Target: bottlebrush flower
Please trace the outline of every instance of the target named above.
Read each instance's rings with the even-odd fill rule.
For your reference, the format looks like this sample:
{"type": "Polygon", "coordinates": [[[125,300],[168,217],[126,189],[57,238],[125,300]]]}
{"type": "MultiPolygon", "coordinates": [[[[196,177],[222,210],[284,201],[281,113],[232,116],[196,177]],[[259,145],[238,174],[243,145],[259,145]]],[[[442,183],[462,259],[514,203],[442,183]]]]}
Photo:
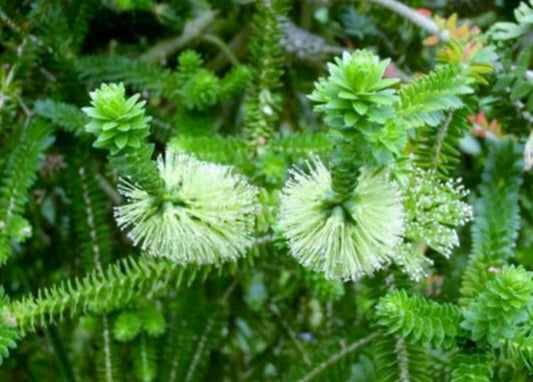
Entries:
{"type": "Polygon", "coordinates": [[[253,242],[251,232],[257,207],[256,201],[257,189],[249,184],[244,177],[232,172],[232,167],[200,161],[185,153],[170,149],[166,153],[165,158],[158,158],[158,169],[167,189],[162,197],[154,197],[125,179],[119,186],[119,192],[127,198],[128,203],[115,209],[115,216],[119,226],[128,231],[128,236],[134,243],[153,256],[163,256],[185,264],[189,262],[210,264],[228,260],[233,260],[242,255],[253,242]]]}
{"type": "Polygon", "coordinates": [[[391,182],[383,172],[375,172],[363,167],[356,187],[351,198],[341,205],[329,206],[327,202],[332,192],[330,172],[317,158],[309,166],[310,174],[297,170],[292,172],[292,177],[288,182],[282,193],[281,202],[280,225],[288,241],[292,255],[303,265],[317,271],[323,271],[327,279],[357,279],[385,266],[393,259],[395,247],[401,242],[404,225],[404,214],[400,192],[395,183],[391,182]]]}

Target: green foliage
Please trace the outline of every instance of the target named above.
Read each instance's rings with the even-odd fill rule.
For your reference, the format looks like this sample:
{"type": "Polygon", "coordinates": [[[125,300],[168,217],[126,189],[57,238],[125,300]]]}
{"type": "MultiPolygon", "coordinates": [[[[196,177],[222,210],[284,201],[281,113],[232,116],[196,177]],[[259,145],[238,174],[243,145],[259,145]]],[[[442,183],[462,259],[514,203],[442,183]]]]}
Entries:
{"type": "Polygon", "coordinates": [[[137,102],[140,96],[136,94],[126,100],[124,84],[120,84],[102,85],[100,88],[90,93],[92,107],[83,108],[84,113],[92,119],[85,127],[86,131],[97,137],[93,147],[108,149],[113,157],[119,153],[128,153],[133,152],[140,148],[149,133],[148,122],[152,119],[144,115],[144,106],[146,101],[137,102]]]}
{"type": "Polygon", "coordinates": [[[43,157],[44,150],[51,144],[50,127],[42,122],[36,122],[26,126],[18,126],[8,147],[5,160],[3,164],[0,192],[0,265],[4,264],[10,256],[13,243],[17,244],[22,242],[31,235],[32,229],[30,224],[22,215],[27,202],[29,190],[36,179],[36,172],[43,157]]]}
{"type": "Polygon", "coordinates": [[[437,52],[437,58],[439,62],[444,64],[449,63],[460,67],[462,74],[472,78],[477,84],[489,85],[487,75],[493,72],[493,64],[498,58],[495,46],[487,42],[485,36],[471,38],[471,41],[462,41],[458,39],[453,39],[447,43],[444,47],[437,52]]]}
{"type": "Polygon", "coordinates": [[[462,305],[465,305],[485,289],[485,284],[491,276],[491,268],[501,266],[502,262],[513,256],[520,222],[518,201],[519,193],[519,188],[522,183],[521,173],[523,164],[521,157],[520,146],[511,138],[507,138],[501,141],[492,143],[483,175],[483,181],[479,188],[480,196],[475,205],[476,218],[472,227],[472,252],[470,256],[468,265],[464,273],[461,292],[462,296],[462,305]]]}
{"type": "Polygon", "coordinates": [[[527,331],[525,332],[519,332],[514,334],[513,338],[503,341],[502,354],[504,358],[509,360],[515,368],[521,368],[525,367],[529,371],[533,370],[533,336],[527,331]]]}
{"type": "Polygon", "coordinates": [[[149,336],[157,337],[161,335],[165,332],[165,319],[161,311],[152,305],[147,305],[139,310],[138,313],[141,318],[143,330],[147,332],[149,336]]]}
{"type": "Polygon", "coordinates": [[[342,57],[335,60],[335,64],[331,63],[328,65],[329,77],[319,79],[314,91],[308,98],[318,103],[315,107],[316,111],[324,114],[324,120],[330,127],[335,129],[352,128],[356,126],[364,131],[369,129],[373,123],[384,124],[387,117],[391,112],[390,107],[396,100],[393,89],[388,88],[397,83],[398,79],[387,79],[382,77],[391,60],[384,60],[380,61],[378,57],[367,51],[361,50],[352,54],[344,53],[342,57]]]}
{"type": "Polygon", "coordinates": [[[357,351],[376,336],[372,335],[341,347],[337,344],[333,344],[324,349],[317,349],[306,366],[304,361],[292,367],[286,375],[284,381],[297,381],[301,382],[316,381],[346,380],[350,372],[350,363],[352,362],[357,351]]]}
{"type": "Polygon", "coordinates": [[[234,97],[238,97],[244,90],[248,84],[251,78],[252,74],[250,68],[244,65],[240,65],[235,67],[222,78],[220,85],[221,86],[220,93],[220,99],[226,100],[230,99],[234,97]]]}
{"type": "MultiPolygon", "coordinates": [[[[502,69],[494,86],[494,91],[500,92],[510,105],[510,110],[498,105],[494,105],[495,108],[501,109],[500,113],[509,113],[516,114],[522,119],[529,122],[529,117],[527,112],[531,113],[533,110],[533,86],[531,80],[527,80],[531,57],[531,46],[526,46],[519,51],[515,59],[512,51],[507,48],[502,55],[502,69]]],[[[508,118],[508,115],[502,115],[502,118],[508,118]]]]}
{"type": "Polygon", "coordinates": [[[470,113],[470,109],[464,108],[454,109],[446,112],[444,121],[435,126],[427,125],[421,126],[417,133],[418,135],[415,144],[415,162],[418,167],[426,169],[430,172],[436,173],[440,177],[445,179],[451,175],[450,173],[460,161],[459,142],[470,127],[467,117],[470,113]]]}
{"type": "Polygon", "coordinates": [[[402,131],[391,124],[385,124],[393,111],[392,106],[396,100],[394,89],[389,89],[398,80],[382,78],[389,61],[380,61],[378,57],[367,51],[361,50],[351,54],[346,53],[333,64],[328,64],[329,76],[319,80],[309,98],[319,104],[314,107],[316,111],[324,114],[324,121],[330,127],[334,150],[331,155],[333,190],[341,200],[346,199],[356,186],[358,168],[364,163],[368,165],[387,163],[386,159],[382,157],[381,151],[377,148],[380,144],[385,146],[385,152],[389,151],[396,154],[402,149],[402,131]],[[395,129],[394,136],[389,136],[388,129],[395,129]],[[372,156],[378,153],[377,157],[372,156]]]}
{"type": "Polygon", "coordinates": [[[135,89],[139,91],[145,89],[160,95],[171,98],[175,93],[177,85],[177,80],[170,70],[161,67],[147,62],[116,55],[118,56],[88,56],[76,62],[77,69],[81,78],[95,83],[106,82],[110,83],[119,82],[123,82],[135,89]]]}
{"type": "Polygon", "coordinates": [[[148,90],[153,94],[162,96],[188,108],[204,110],[214,105],[221,100],[226,100],[242,92],[250,79],[250,70],[245,66],[241,65],[235,67],[221,79],[213,72],[203,67],[203,61],[199,54],[192,50],[187,50],[178,56],[178,65],[175,71],[170,70],[145,61],[136,60],[120,55],[104,57],[96,56],[86,57],[77,62],[77,69],[81,78],[94,82],[123,82],[137,90],[148,90]]]}
{"type": "Polygon", "coordinates": [[[108,85],[104,84],[98,89],[90,93],[92,107],[82,107],[82,111],[90,117],[90,121],[85,126],[85,131],[96,136],[96,140],[93,144],[94,147],[103,148],[109,151],[111,156],[111,164],[119,170],[120,174],[126,178],[134,179],[144,188],[156,195],[162,191],[162,180],[157,172],[155,163],[150,160],[153,150],[153,146],[146,143],[146,138],[149,134],[148,123],[152,118],[144,115],[144,106],[146,101],[137,102],[141,94],[136,94],[126,100],[124,84],[120,83],[108,85]]]}
{"type": "Polygon", "coordinates": [[[137,314],[133,312],[124,311],[118,316],[114,323],[113,329],[113,333],[115,338],[120,341],[129,341],[136,337],[140,332],[142,324],[141,320],[137,314]]]}
{"type": "Polygon", "coordinates": [[[195,381],[200,380],[207,370],[209,354],[219,341],[224,325],[225,307],[218,304],[207,305],[197,302],[201,294],[200,290],[190,290],[182,295],[172,307],[169,322],[169,332],[166,336],[161,368],[160,379],[172,382],[183,381],[195,381]]]}
{"type": "Polygon", "coordinates": [[[281,98],[278,92],[281,87],[281,81],[283,58],[281,48],[281,41],[283,34],[280,17],[287,13],[286,0],[277,0],[269,1],[261,0],[256,2],[256,10],[252,20],[253,30],[249,49],[252,62],[251,84],[244,107],[244,124],[251,141],[259,143],[269,139],[276,130],[281,110],[281,98]]]}
{"type": "MultiPolygon", "coordinates": [[[[69,163],[67,171],[67,195],[70,200],[70,207],[72,212],[73,226],[78,253],[82,258],[86,269],[99,268],[110,263],[112,258],[112,228],[109,223],[105,196],[97,183],[97,174],[87,155],[78,155],[69,163]]],[[[69,154],[76,152],[83,152],[86,146],[77,144],[69,154]]]]}
{"type": "Polygon", "coordinates": [[[306,271],[304,276],[307,284],[311,290],[312,295],[319,300],[326,301],[335,301],[340,299],[345,293],[345,288],[343,283],[338,280],[326,280],[323,276],[319,274],[314,272],[306,271]]]}
{"type": "Polygon", "coordinates": [[[0,242],[0,381],[332,381],[369,382],[529,381],[533,375],[533,325],[532,236],[533,98],[531,51],[532,2],[519,4],[513,23],[509,2],[437,1],[305,2],[290,0],[225,1],[153,0],[0,0],[0,242]],[[466,226],[475,215],[470,237],[466,226]]]}
{"type": "Polygon", "coordinates": [[[532,24],[533,24],[533,2],[530,0],[529,5],[525,2],[521,2],[519,6],[514,11],[514,15],[516,19],[517,23],[507,22],[498,22],[493,25],[490,30],[489,33],[495,40],[505,40],[514,39],[522,36],[529,32],[532,24]]]}
{"type": "Polygon", "coordinates": [[[88,274],[84,278],[66,281],[52,287],[39,289],[37,296],[28,296],[23,299],[12,302],[2,307],[1,315],[9,326],[16,328],[22,333],[35,330],[37,326],[45,326],[55,321],[56,317],[62,318],[67,311],[73,316],[83,311],[100,313],[126,306],[130,302],[146,294],[164,292],[166,288],[179,286],[182,282],[195,277],[197,269],[191,270],[164,260],[154,260],[144,257],[138,260],[128,258],[111,265],[103,272],[98,269],[88,274]]]}
{"type": "Polygon", "coordinates": [[[304,133],[294,133],[290,135],[279,137],[269,143],[268,150],[288,156],[293,163],[300,158],[304,158],[310,154],[314,154],[323,157],[327,155],[331,148],[331,146],[326,134],[318,133],[314,134],[304,133]]]}
{"type": "Polygon", "coordinates": [[[51,121],[55,125],[68,132],[72,132],[76,134],[83,132],[84,128],[88,121],[86,116],[75,106],[70,104],[54,101],[50,99],[47,99],[43,101],[40,100],[35,103],[35,113],[42,117],[51,121]]]}
{"type": "Polygon", "coordinates": [[[425,125],[435,127],[445,120],[446,111],[459,109],[465,105],[460,96],[473,93],[471,85],[473,80],[467,77],[461,76],[460,68],[453,65],[444,65],[437,68],[432,72],[401,88],[399,92],[400,100],[398,108],[398,114],[410,127],[421,127],[425,125]]]}
{"type": "MultiPolygon", "coordinates": [[[[4,322],[0,322],[0,365],[2,364],[3,360],[9,356],[9,352],[11,348],[15,348],[19,335],[17,331],[4,322]]],[[[9,303],[8,299],[4,292],[3,288],[0,288],[0,310],[9,303]]]]}
{"type": "Polygon", "coordinates": [[[154,340],[142,334],[134,350],[135,355],[134,362],[134,369],[137,376],[138,380],[145,382],[150,382],[154,380],[157,372],[156,355],[156,350],[154,340]]]}
{"type": "Polygon", "coordinates": [[[108,320],[108,316],[104,315],[103,314],[102,319],[101,331],[99,335],[97,343],[98,345],[97,358],[96,356],[98,370],[97,371],[98,380],[104,382],[121,381],[121,373],[120,362],[118,356],[118,350],[116,345],[113,340],[108,320]]]}
{"type": "Polygon", "coordinates": [[[451,382],[490,382],[492,379],[492,373],[490,365],[486,357],[474,354],[475,355],[459,355],[454,361],[456,365],[452,372],[451,377],[451,382]]]}
{"type": "Polygon", "coordinates": [[[374,356],[374,360],[375,364],[378,368],[378,377],[376,380],[381,382],[406,381],[428,382],[432,380],[429,374],[429,358],[424,349],[418,345],[412,344],[401,337],[393,336],[379,336],[372,348],[374,356]]]}
{"type": "Polygon", "coordinates": [[[216,89],[220,86],[218,78],[213,73],[206,70],[198,70],[182,87],[182,93],[188,95],[184,100],[184,106],[189,109],[202,109],[214,105],[217,100],[217,94],[216,89]]]}
{"type": "Polygon", "coordinates": [[[386,327],[390,334],[397,334],[413,343],[418,343],[423,345],[431,343],[437,347],[443,346],[450,347],[454,345],[459,327],[460,312],[459,308],[451,304],[440,304],[436,302],[429,301],[420,296],[415,295],[409,296],[404,290],[391,292],[380,300],[376,308],[376,313],[379,319],[379,324],[386,327]]]}
{"type": "Polygon", "coordinates": [[[478,298],[469,304],[464,313],[464,320],[461,325],[465,329],[471,331],[472,340],[482,343],[486,341],[494,347],[500,347],[502,340],[513,338],[517,325],[529,320],[529,309],[531,305],[533,290],[533,281],[530,273],[521,267],[505,266],[491,281],[487,283],[483,292],[479,294],[478,298]]]}
{"type": "Polygon", "coordinates": [[[180,134],[169,141],[169,146],[177,150],[182,150],[192,154],[199,159],[205,161],[223,164],[232,164],[243,166],[248,160],[248,155],[244,141],[235,137],[224,137],[217,135],[201,135],[197,136],[180,134]]]}

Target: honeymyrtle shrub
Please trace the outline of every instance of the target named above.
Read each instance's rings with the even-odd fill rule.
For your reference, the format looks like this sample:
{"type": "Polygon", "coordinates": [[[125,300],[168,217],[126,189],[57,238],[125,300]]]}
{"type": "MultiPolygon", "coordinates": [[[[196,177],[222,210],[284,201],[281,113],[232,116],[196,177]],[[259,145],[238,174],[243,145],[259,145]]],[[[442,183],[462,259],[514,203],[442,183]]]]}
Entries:
{"type": "Polygon", "coordinates": [[[531,198],[533,75],[530,69],[533,2],[484,1],[268,1],[36,0],[0,1],[0,347],[0,381],[74,381],[526,381],[533,378],[533,243],[533,205],[531,198]]]}

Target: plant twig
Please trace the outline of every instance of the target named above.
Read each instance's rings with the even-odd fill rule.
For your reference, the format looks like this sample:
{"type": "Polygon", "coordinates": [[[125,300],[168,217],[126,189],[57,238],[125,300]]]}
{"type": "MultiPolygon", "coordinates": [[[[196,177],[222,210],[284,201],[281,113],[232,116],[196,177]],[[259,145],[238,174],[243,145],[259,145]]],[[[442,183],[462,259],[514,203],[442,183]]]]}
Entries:
{"type": "Polygon", "coordinates": [[[374,333],[357,341],[345,347],[338,352],[334,354],[329,358],[325,361],[319,364],[303,377],[297,381],[300,382],[308,382],[314,379],[326,369],[333,364],[337,363],[343,358],[349,354],[355,351],[361,347],[367,344],[374,338],[378,335],[378,333],[374,333]]]}
{"type": "Polygon", "coordinates": [[[301,355],[306,364],[310,365],[310,360],[304,348],[300,344],[297,339],[294,333],[291,329],[287,322],[285,321],[278,308],[273,302],[269,306],[271,312],[279,319],[282,326],[287,332],[289,336],[295,347],[301,355]]]}
{"type": "Polygon", "coordinates": [[[202,34],[213,22],[217,13],[216,11],[206,11],[201,13],[198,17],[186,23],[182,33],[178,36],[173,37],[164,40],[158,43],[151,48],[144,54],[141,56],[141,60],[152,62],[165,62],[167,57],[180,49],[188,43],[202,35],[202,34]]]}
{"type": "Polygon", "coordinates": [[[416,10],[396,0],[355,0],[358,1],[364,1],[377,4],[387,8],[396,13],[404,17],[413,23],[424,29],[430,33],[438,36],[440,40],[446,42],[450,40],[450,37],[448,31],[441,29],[431,18],[424,16],[416,11],[416,10]]]}

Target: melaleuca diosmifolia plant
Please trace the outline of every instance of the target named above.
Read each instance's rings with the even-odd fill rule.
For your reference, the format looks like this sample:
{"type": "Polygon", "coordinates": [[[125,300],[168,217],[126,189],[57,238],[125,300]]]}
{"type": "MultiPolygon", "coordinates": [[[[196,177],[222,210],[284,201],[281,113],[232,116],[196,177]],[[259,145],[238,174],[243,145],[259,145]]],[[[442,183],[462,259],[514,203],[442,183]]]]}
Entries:
{"type": "Polygon", "coordinates": [[[258,380],[263,381],[525,381],[533,375],[531,226],[530,175],[523,172],[531,167],[529,48],[532,5],[520,4],[514,21],[482,26],[486,34],[453,16],[445,21],[394,1],[374,1],[375,6],[277,0],[228,5],[212,2],[96,1],[44,1],[0,4],[0,55],[7,64],[0,68],[0,267],[0,379],[136,381],[258,380]],[[339,54],[326,64],[322,53],[301,62],[293,59],[302,34],[339,54]],[[406,51],[395,43],[418,35],[410,21],[434,35],[424,41],[440,44],[426,49],[418,39],[406,51]]]}

